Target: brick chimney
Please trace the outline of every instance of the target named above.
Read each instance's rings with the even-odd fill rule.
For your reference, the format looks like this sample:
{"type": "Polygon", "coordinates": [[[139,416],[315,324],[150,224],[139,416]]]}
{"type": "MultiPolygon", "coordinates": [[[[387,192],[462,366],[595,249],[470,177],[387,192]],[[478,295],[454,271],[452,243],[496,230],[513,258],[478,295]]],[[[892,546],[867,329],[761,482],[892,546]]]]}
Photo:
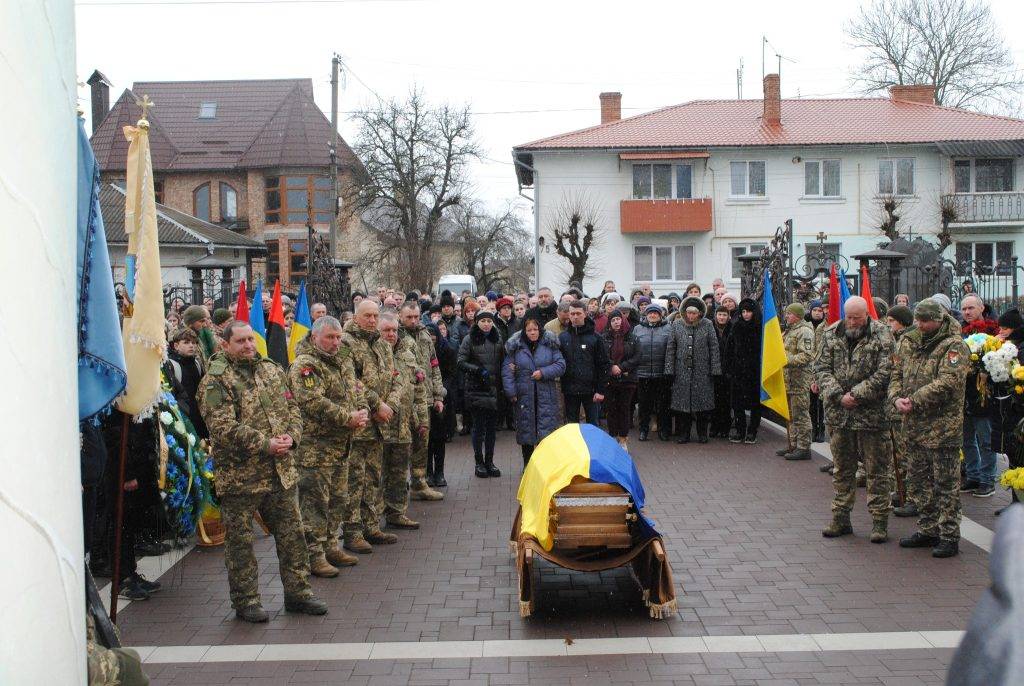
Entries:
{"type": "Polygon", "coordinates": [[[936,90],[934,85],[894,85],[889,88],[891,100],[910,102],[933,105],[936,104],[936,90]]]}
{"type": "Polygon", "coordinates": [[[781,110],[780,77],[778,74],[768,74],[764,76],[763,87],[763,124],[771,126],[779,126],[781,123],[781,110]]]}
{"type": "Polygon", "coordinates": [[[604,92],[599,94],[601,113],[601,124],[617,121],[621,119],[621,102],[622,96],[621,92],[604,92]]]}
{"type": "Polygon", "coordinates": [[[91,91],[91,109],[92,131],[95,132],[109,111],[110,107],[110,100],[109,91],[111,84],[105,75],[104,75],[96,69],[87,81],[91,91]]]}

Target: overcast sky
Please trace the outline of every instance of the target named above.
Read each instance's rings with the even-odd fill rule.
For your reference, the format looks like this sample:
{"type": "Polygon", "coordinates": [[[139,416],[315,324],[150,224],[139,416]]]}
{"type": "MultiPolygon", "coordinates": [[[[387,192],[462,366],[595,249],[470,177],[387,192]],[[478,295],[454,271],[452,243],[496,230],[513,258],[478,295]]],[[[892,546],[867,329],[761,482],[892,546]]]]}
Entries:
{"type": "MultiPolygon", "coordinates": [[[[342,113],[369,104],[375,95],[402,97],[415,83],[433,100],[469,104],[475,112],[477,135],[487,158],[474,168],[476,195],[494,209],[518,196],[509,150],[516,144],[599,123],[598,95],[602,90],[623,92],[623,117],[694,99],[736,97],[736,70],[743,59],[743,97],[761,97],[762,35],[771,43],[764,51],[767,71],[775,71],[782,53],[782,97],[842,97],[856,95],[847,76],[859,57],[845,43],[842,24],[856,13],[860,3],[852,0],[805,0],[689,2],[680,1],[474,0],[80,0],[77,4],[77,73],[81,83],[98,67],[113,83],[112,100],[134,81],[239,79],[312,77],[318,105],[330,113],[330,59],[338,51],[350,68],[341,96],[342,113]]],[[[1014,43],[1014,27],[1024,26],[1024,4],[1017,0],[994,0],[993,8],[1018,63],[1024,62],[1024,39],[1014,43]]],[[[356,132],[342,114],[341,135],[351,141],[356,132]]],[[[83,107],[88,111],[88,89],[80,88],[83,107]]]]}

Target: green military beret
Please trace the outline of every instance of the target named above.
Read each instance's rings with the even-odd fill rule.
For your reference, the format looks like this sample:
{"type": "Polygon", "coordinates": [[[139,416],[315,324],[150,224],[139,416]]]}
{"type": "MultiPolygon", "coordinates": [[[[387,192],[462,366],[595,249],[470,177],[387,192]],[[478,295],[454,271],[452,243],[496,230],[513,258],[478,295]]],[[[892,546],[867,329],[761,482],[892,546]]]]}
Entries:
{"type": "Polygon", "coordinates": [[[942,320],[944,314],[944,310],[938,302],[930,299],[925,299],[918,303],[914,310],[914,319],[922,321],[938,321],[942,320]]]}

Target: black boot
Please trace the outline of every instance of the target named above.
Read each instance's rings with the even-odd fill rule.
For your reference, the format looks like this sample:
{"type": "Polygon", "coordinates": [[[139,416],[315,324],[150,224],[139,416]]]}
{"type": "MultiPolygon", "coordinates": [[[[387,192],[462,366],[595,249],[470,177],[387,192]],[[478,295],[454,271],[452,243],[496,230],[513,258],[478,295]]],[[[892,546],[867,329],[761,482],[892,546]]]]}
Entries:
{"type": "Polygon", "coordinates": [[[708,433],[709,429],[709,424],[708,417],[702,413],[697,415],[696,422],[697,442],[703,444],[708,443],[709,439],[708,433]]]}
{"type": "Polygon", "coordinates": [[[486,457],[485,464],[486,476],[491,477],[500,477],[501,473],[499,469],[494,465],[493,459],[493,455],[489,455],[486,457]]]}
{"type": "Polygon", "coordinates": [[[483,456],[478,454],[475,457],[475,467],[474,472],[476,477],[481,478],[488,478],[488,471],[485,465],[483,456]]]}
{"type": "Polygon", "coordinates": [[[438,487],[442,488],[448,485],[444,475],[444,469],[445,455],[434,455],[433,465],[434,471],[433,473],[434,479],[433,487],[438,487]]]}
{"type": "Polygon", "coordinates": [[[639,441],[644,442],[648,441],[649,437],[649,427],[645,426],[641,426],[639,430],[639,441]]]}
{"type": "Polygon", "coordinates": [[[679,444],[684,444],[689,443],[690,439],[692,420],[691,416],[683,414],[679,418],[679,433],[676,442],[679,444]]]}

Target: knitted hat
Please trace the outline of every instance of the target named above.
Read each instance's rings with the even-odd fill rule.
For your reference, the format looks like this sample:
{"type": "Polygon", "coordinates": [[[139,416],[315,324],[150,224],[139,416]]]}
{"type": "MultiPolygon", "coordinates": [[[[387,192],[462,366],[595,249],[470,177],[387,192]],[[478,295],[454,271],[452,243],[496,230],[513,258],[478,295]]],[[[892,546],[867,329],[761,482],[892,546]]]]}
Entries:
{"type": "Polygon", "coordinates": [[[651,298],[644,296],[640,296],[635,303],[638,308],[642,309],[648,305],[652,302],[651,298]]]}
{"type": "Polygon", "coordinates": [[[1013,330],[1024,327],[1024,316],[1023,318],[1017,308],[1005,311],[998,319],[998,324],[1001,328],[1005,328],[1013,330]]]}
{"type": "Polygon", "coordinates": [[[952,304],[951,300],[948,295],[942,293],[938,293],[931,296],[930,299],[936,302],[944,308],[948,312],[952,312],[952,304]]]}
{"type": "Polygon", "coordinates": [[[505,296],[498,299],[496,305],[496,309],[500,310],[501,308],[506,307],[512,307],[514,303],[513,299],[511,297],[505,296]]]}
{"type": "Polygon", "coordinates": [[[661,305],[657,303],[650,303],[645,307],[643,311],[645,315],[651,312],[656,312],[664,317],[665,313],[665,309],[661,305]]]}
{"type": "Polygon", "coordinates": [[[942,305],[933,298],[925,299],[918,303],[914,310],[914,319],[924,321],[941,321],[945,312],[942,305]]]}
{"type": "Polygon", "coordinates": [[[489,301],[494,302],[498,299],[498,296],[496,292],[492,290],[490,290],[486,292],[486,297],[489,301]]]}
{"type": "Polygon", "coordinates": [[[455,303],[451,291],[446,289],[447,290],[442,291],[440,298],[440,304],[442,307],[447,306],[454,307],[455,303]]]}
{"type": "Polygon", "coordinates": [[[475,316],[475,321],[478,322],[485,319],[489,319],[493,321],[494,317],[494,313],[488,310],[479,310],[475,316]]]}
{"type": "Polygon", "coordinates": [[[906,328],[913,324],[914,314],[912,310],[908,307],[903,305],[898,305],[888,309],[887,316],[897,321],[906,328]]]}
{"type": "Polygon", "coordinates": [[[802,320],[805,314],[805,309],[803,305],[799,302],[795,302],[790,304],[785,308],[785,313],[793,315],[802,320]]]}
{"type": "Polygon", "coordinates": [[[224,323],[232,318],[229,310],[225,308],[218,308],[214,310],[212,317],[213,323],[218,326],[224,323]]]}
{"type": "Polygon", "coordinates": [[[610,326],[612,319],[621,319],[625,316],[625,312],[620,309],[615,309],[607,315],[607,322],[610,326]]]}
{"type": "Polygon", "coordinates": [[[883,318],[887,315],[889,308],[888,303],[883,299],[876,296],[872,298],[872,300],[877,314],[879,318],[883,318]]]}
{"type": "Polygon", "coordinates": [[[726,299],[731,299],[735,303],[739,302],[735,295],[731,293],[727,292],[728,293],[723,294],[721,300],[723,304],[726,299]]]}
{"type": "Polygon", "coordinates": [[[205,306],[199,305],[191,305],[183,312],[183,322],[186,326],[190,326],[195,323],[203,320],[210,316],[205,306]]]}
{"type": "Polygon", "coordinates": [[[811,301],[808,305],[808,309],[824,308],[822,299],[816,299],[811,301]]]}
{"type": "Polygon", "coordinates": [[[616,292],[612,291],[606,293],[601,296],[600,301],[600,306],[603,307],[608,300],[614,300],[620,302],[623,300],[622,296],[616,292]]]}

